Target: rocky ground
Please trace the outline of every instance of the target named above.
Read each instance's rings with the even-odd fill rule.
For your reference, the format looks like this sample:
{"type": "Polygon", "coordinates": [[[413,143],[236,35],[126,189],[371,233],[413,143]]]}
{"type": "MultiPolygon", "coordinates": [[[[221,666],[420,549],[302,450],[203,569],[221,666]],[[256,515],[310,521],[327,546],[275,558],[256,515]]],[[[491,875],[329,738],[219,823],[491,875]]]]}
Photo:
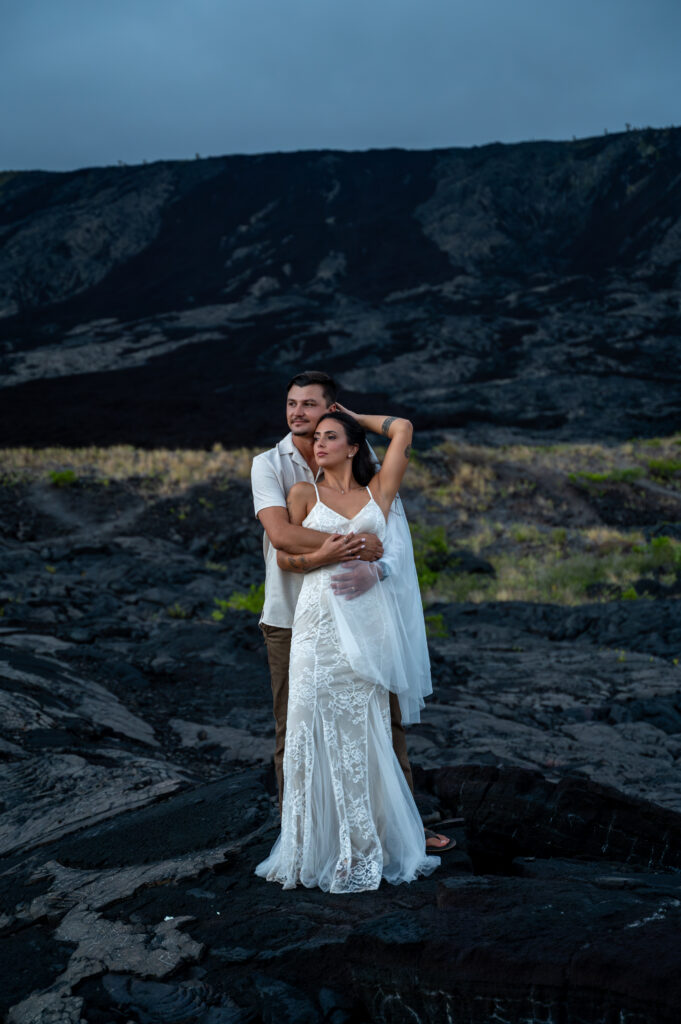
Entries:
{"type": "Polygon", "coordinates": [[[681,781],[681,463],[678,299],[681,261],[680,129],[665,129],[566,142],[419,152],[307,153],[221,158],[50,174],[0,173],[0,436],[12,449],[0,450],[0,1011],[11,1024],[352,1024],[450,1021],[463,1024],[677,1024],[681,1013],[681,781]],[[257,625],[262,565],[259,530],[250,513],[247,447],[273,439],[285,381],[306,365],[335,373],[348,406],[409,414],[418,427],[419,446],[404,489],[429,631],[435,694],[408,740],[421,812],[429,824],[453,818],[458,846],[431,877],[407,887],[348,898],[277,890],[252,874],[277,837],[267,665],[257,625]]]}
{"type": "MultiPolygon", "coordinates": [[[[681,1007],[679,928],[681,924],[681,624],[676,547],[681,511],[676,469],[655,482],[649,447],[599,451],[601,479],[584,478],[583,450],[467,449],[452,453],[451,441],[420,451],[404,496],[412,520],[427,607],[435,694],[408,740],[423,820],[464,819],[447,829],[459,842],[431,877],[408,886],[345,898],[303,890],[283,892],[252,874],[277,836],[268,673],[254,608],[261,574],[260,532],[250,513],[246,454],[98,454],[86,468],[83,454],[4,453],[0,500],[0,704],[0,932],[2,971],[0,1002],[10,1024],[220,1024],[224,1022],[391,1022],[677,1024],[681,1007]],[[542,562],[571,576],[554,601],[537,599],[550,583],[533,580],[542,562]],[[514,551],[522,575],[510,578],[507,563],[514,551]]],[[[674,437],[652,447],[659,466],[674,450],[674,437]]]]}

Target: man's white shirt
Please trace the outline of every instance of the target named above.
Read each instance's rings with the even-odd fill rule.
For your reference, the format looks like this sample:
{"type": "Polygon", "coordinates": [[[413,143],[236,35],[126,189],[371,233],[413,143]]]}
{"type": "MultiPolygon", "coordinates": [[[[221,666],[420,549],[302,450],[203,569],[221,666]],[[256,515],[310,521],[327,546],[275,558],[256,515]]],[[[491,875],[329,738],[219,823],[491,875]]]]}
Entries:
{"type": "MultiPolygon", "coordinates": [[[[276,445],[253,459],[251,477],[255,516],[268,507],[286,507],[286,497],[294,484],[301,481],[314,483],[314,475],[304,458],[294,444],[290,433],[276,445]]],[[[293,623],[296,604],[303,580],[303,574],[282,571],[277,564],[277,552],[264,531],[263,542],[263,552],[266,570],[265,591],[265,601],[260,621],[268,625],[290,628],[293,623]]]]}

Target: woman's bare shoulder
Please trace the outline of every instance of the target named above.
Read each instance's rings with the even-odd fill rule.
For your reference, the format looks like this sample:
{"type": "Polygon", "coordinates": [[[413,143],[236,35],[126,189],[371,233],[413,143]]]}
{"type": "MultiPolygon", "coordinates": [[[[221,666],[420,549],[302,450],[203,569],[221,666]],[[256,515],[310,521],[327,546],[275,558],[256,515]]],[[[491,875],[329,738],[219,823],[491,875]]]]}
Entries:
{"type": "Polygon", "coordinates": [[[286,497],[286,504],[290,521],[299,526],[316,502],[316,497],[313,485],[304,481],[293,484],[286,497]]]}
{"type": "Polygon", "coordinates": [[[310,493],[314,494],[315,492],[314,485],[305,481],[299,481],[292,486],[288,492],[289,496],[298,497],[307,497],[310,493]]]}
{"type": "Polygon", "coordinates": [[[302,514],[305,510],[309,511],[316,502],[316,496],[314,487],[310,482],[301,481],[294,484],[289,491],[286,498],[287,506],[289,510],[289,515],[294,515],[302,514]]]}

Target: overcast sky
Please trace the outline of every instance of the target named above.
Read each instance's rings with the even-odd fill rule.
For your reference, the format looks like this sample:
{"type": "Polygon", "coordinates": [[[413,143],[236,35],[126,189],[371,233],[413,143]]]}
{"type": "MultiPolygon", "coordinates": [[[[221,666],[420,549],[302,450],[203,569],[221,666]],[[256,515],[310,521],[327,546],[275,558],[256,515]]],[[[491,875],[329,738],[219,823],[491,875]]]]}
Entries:
{"type": "Polygon", "coordinates": [[[681,0],[0,0],[0,169],[67,169],[98,164],[278,150],[387,147],[426,148],[545,138],[566,139],[623,130],[625,126],[681,124],[681,0]]]}

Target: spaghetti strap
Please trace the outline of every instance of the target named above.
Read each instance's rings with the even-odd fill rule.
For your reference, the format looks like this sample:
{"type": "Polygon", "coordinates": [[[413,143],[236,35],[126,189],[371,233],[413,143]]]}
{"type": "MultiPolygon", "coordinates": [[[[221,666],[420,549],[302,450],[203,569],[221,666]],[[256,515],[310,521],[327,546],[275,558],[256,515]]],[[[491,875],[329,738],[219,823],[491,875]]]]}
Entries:
{"type": "Polygon", "coordinates": [[[315,490],[317,501],[320,501],[317,485],[316,478],[313,482],[313,485],[315,490]]]}

